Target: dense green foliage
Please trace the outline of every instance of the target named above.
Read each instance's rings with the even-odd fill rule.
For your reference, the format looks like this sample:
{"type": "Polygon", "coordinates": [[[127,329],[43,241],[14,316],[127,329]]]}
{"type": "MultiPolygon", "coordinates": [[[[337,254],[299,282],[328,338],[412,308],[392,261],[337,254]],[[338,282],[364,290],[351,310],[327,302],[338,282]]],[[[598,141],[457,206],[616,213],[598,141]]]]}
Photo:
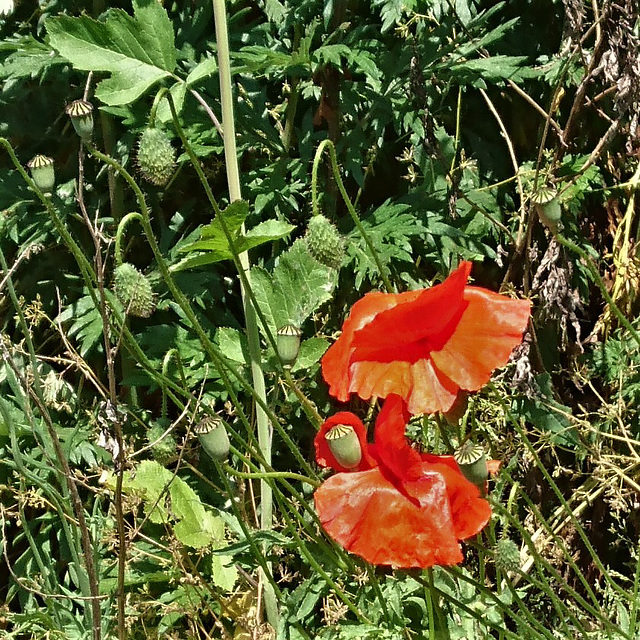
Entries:
{"type": "MultiPolygon", "coordinates": [[[[451,638],[640,639],[638,482],[640,440],[637,219],[640,88],[640,12],[633,1],[521,0],[497,3],[468,0],[227,0],[241,199],[236,200],[221,137],[223,101],[213,12],[207,2],[137,0],[114,3],[22,0],[0,20],[0,168],[0,603],[0,636],[8,638],[451,638]],[[432,452],[451,453],[469,434],[503,465],[491,482],[492,522],[466,549],[464,565],[418,572],[371,567],[324,537],[313,509],[312,492],[320,478],[311,443],[320,421],[343,406],[329,397],[318,364],[354,302],[371,289],[413,290],[441,280],[462,260],[474,260],[474,283],[533,301],[533,319],[522,346],[452,427],[438,414],[411,422],[409,435],[432,452]],[[277,356],[276,333],[287,324],[302,329],[301,353],[289,370],[277,356]],[[82,144],[64,108],[80,98],[92,103],[93,137],[82,144]],[[54,160],[56,188],[41,188],[30,160],[39,153],[54,160]],[[227,431],[231,447],[225,462],[204,454],[226,444],[212,441],[219,428],[227,431]],[[331,224],[314,222],[306,236],[308,220],[320,211],[331,224]]],[[[367,404],[354,399],[348,408],[366,416],[367,404]]]]}

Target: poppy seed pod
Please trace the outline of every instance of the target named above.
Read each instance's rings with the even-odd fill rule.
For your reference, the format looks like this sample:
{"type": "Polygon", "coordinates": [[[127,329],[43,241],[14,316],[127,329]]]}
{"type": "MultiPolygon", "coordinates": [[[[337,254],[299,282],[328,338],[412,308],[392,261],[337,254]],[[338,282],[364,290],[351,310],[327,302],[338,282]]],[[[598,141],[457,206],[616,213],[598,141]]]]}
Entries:
{"type": "Polygon", "coordinates": [[[325,434],[325,438],[329,447],[337,462],[347,469],[352,469],[359,465],[362,458],[362,449],[357,434],[352,426],[343,424],[339,424],[332,428],[325,434]]]}
{"type": "Polygon", "coordinates": [[[557,232],[557,226],[562,214],[561,206],[557,198],[557,191],[552,187],[542,187],[537,192],[533,198],[535,208],[542,223],[553,232],[557,232]]]}
{"type": "Polygon", "coordinates": [[[81,100],[75,100],[66,107],[65,112],[70,118],[76,132],[83,141],[87,141],[91,138],[93,131],[93,105],[87,101],[81,100]]]}
{"type": "Polygon", "coordinates": [[[484,451],[482,447],[468,440],[457,452],[454,457],[464,477],[483,491],[488,477],[488,467],[484,451]]]}
{"type": "Polygon", "coordinates": [[[218,416],[206,416],[195,426],[194,431],[204,451],[215,461],[223,461],[228,455],[230,447],[230,443],[224,423],[218,416]]]}
{"type": "Polygon", "coordinates": [[[299,328],[292,324],[288,324],[277,330],[276,343],[278,355],[286,367],[291,367],[296,360],[299,353],[302,333],[299,328]]]}
{"type": "Polygon", "coordinates": [[[27,165],[30,171],[33,180],[38,188],[45,193],[51,193],[55,185],[55,177],[54,162],[52,158],[42,155],[37,155],[29,161],[27,165]]]}
{"type": "Polygon", "coordinates": [[[308,223],[307,232],[305,236],[306,244],[309,252],[317,261],[326,266],[336,269],[340,269],[344,255],[344,239],[333,224],[324,215],[318,214],[312,217],[308,223]]]}

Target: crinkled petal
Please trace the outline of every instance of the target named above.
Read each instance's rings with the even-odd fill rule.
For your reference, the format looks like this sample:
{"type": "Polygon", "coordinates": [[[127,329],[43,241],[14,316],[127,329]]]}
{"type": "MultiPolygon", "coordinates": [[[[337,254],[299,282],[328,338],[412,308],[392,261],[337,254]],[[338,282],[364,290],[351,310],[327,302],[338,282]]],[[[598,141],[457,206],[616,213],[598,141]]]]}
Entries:
{"type": "Polygon", "coordinates": [[[464,261],[444,282],[431,288],[397,294],[375,292],[367,294],[354,304],[338,339],[327,351],[321,360],[323,376],[329,387],[329,392],[340,401],[348,401],[349,393],[354,392],[364,399],[373,396],[385,397],[390,393],[398,393],[406,397],[414,381],[408,367],[427,357],[431,349],[439,349],[452,335],[468,303],[464,298],[465,286],[472,264],[464,261]],[[369,375],[375,375],[375,380],[368,382],[369,375]]]}
{"type": "Polygon", "coordinates": [[[469,303],[452,335],[440,351],[431,352],[430,356],[436,368],[461,388],[470,391],[478,390],[488,382],[493,370],[506,364],[513,349],[520,343],[530,315],[530,302],[526,300],[515,300],[478,287],[467,287],[464,296],[469,303]]]}
{"type": "Polygon", "coordinates": [[[399,300],[415,298],[420,294],[419,290],[402,294],[391,294],[376,292],[369,293],[354,304],[348,317],[343,324],[342,333],[333,345],[326,351],[321,361],[323,377],[329,386],[329,393],[341,401],[348,401],[350,376],[349,367],[352,351],[352,343],[355,332],[370,322],[380,313],[397,305],[399,300]]]}
{"type": "Polygon", "coordinates": [[[383,466],[401,482],[408,470],[414,467],[420,467],[422,462],[420,454],[410,446],[409,442],[405,435],[406,426],[409,419],[409,415],[403,398],[397,395],[390,395],[386,400],[376,420],[374,437],[375,441],[375,454],[379,464],[383,466]]]}
{"type": "Polygon", "coordinates": [[[450,565],[460,563],[463,557],[455,534],[444,477],[436,473],[429,473],[413,486],[416,499],[412,500],[403,494],[376,468],[367,471],[352,473],[339,473],[325,481],[315,493],[315,504],[324,529],[336,541],[346,549],[375,564],[407,568],[412,567],[426,568],[435,565],[450,565]]]}
{"type": "Polygon", "coordinates": [[[314,444],[316,453],[316,460],[318,464],[324,467],[328,467],[340,472],[355,471],[360,471],[371,468],[376,464],[368,449],[366,429],[361,420],[354,414],[350,412],[339,412],[330,417],[323,423],[314,440],[314,444]],[[334,427],[340,424],[349,425],[353,428],[359,440],[362,451],[362,458],[358,466],[352,469],[348,469],[339,464],[332,452],[325,438],[327,432],[334,427]]]}
{"type": "MultiPolygon", "coordinates": [[[[488,522],[491,516],[491,507],[487,500],[481,497],[479,489],[465,478],[460,471],[455,461],[449,456],[429,456],[434,462],[423,463],[419,469],[420,478],[435,473],[444,479],[450,508],[454,534],[457,539],[464,540],[473,536],[480,532],[488,522]]],[[[405,481],[402,486],[410,495],[418,498],[420,494],[416,494],[416,481],[405,481]]],[[[418,469],[414,468],[411,475],[415,475],[418,469]]]]}
{"type": "Polygon", "coordinates": [[[371,321],[354,333],[352,343],[353,351],[350,362],[363,361],[377,361],[382,362],[405,360],[411,362],[423,358],[432,350],[440,349],[452,335],[459,320],[469,303],[464,298],[465,287],[472,266],[470,262],[464,262],[442,283],[420,291],[418,296],[396,295],[397,305],[376,315],[371,321]]]}
{"type": "Polygon", "coordinates": [[[413,363],[400,360],[395,362],[357,362],[350,366],[351,378],[348,389],[366,400],[372,397],[385,398],[392,394],[399,395],[406,399],[411,414],[432,413],[438,411],[447,411],[455,401],[459,387],[433,366],[429,357],[413,363]]]}

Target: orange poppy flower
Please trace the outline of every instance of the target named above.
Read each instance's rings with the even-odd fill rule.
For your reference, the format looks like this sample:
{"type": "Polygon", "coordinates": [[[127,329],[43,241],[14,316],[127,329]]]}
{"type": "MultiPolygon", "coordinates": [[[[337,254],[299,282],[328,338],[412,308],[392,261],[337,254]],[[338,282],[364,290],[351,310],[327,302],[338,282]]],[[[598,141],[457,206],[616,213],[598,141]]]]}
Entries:
{"type": "Polygon", "coordinates": [[[475,391],[487,383],[494,369],[506,364],[513,348],[520,343],[530,315],[530,301],[517,300],[466,284],[472,264],[464,261],[444,282],[431,288],[396,294],[376,292],[368,293],[354,305],[342,328],[342,334],[322,357],[322,372],[331,394],[341,401],[347,401],[350,393],[356,393],[365,400],[373,396],[385,398],[391,393],[404,397],[410,414],[445,412],[451,408],[460,390],[475,391]]]}
{"type": "MultiPolygon", "coordinates": [[[[465,479],[452,456],[439,456],[419,453],[410,446],[404,435],[408,415],[404,400],[396,395],[389,395],[376,421],[374,444],[366,446],[366,463],[361,463],[361,470],[341,472],[327,479],[315,492],[315,504],[322,525],[329,536],[349,551],[372,563],[407,568],[457,564],[464,559],[458,542],[476,534],[485,526],[491,515],[490,504],[481,497],[478,488],[465,479]]],[[[338,424],[362,425],[358,418],[352,414],[341,413],[338,424]]],[[[324,426],[316,438],[316,451],[323,451],[320,441],[327,431],[324,426]]],[[[328,458],[319,458],[319,463],[329,467],[328,458]]]]}

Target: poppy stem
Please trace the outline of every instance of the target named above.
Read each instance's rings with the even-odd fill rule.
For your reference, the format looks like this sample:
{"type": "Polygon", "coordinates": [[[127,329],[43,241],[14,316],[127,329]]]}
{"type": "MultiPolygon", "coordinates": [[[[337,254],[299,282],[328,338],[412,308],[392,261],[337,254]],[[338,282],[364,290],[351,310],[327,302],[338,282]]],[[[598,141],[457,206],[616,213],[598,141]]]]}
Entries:
{"type": "Polygon", "coordinates": [[[317,193],[317,179],[318,169],[324,150],[328,149],[330,159],[334,178],[352,219],[369,250],[378,269],[381,278],[388,293],[394,293],[394,289],[379,256],[356,211],[348,195],[340,174],[335,147],[334,143],[329,139],[324,139],[317,148],[312,167],[312,214],[317,216],[320,212],[317,193]]]}

